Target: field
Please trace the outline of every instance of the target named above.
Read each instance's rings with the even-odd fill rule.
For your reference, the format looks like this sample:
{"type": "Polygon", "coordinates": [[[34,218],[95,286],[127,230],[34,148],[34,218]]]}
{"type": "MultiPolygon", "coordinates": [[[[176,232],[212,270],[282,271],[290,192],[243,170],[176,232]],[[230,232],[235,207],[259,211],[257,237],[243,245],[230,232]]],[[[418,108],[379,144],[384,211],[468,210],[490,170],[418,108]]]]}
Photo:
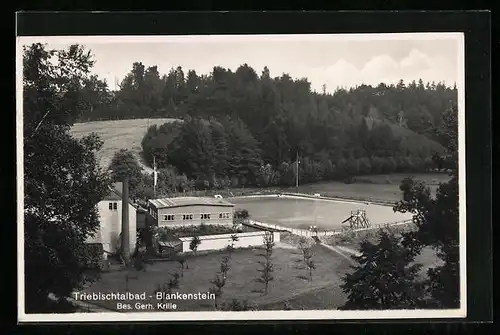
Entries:
{"type": "MultiPolygon", "coordinates": [[[[283,309],[284,301],[289,301],[292,309],[335,309],[344,303],[345,297],[340,288],[341,276],[350,269],[349,261],[333,252],[319,245],[313,246],[314,258],[317,268],[313,273],[312,281],[306,280],[307,273],[305,269],[298,268],[300,256],[297,250],[290,248],[275,248],[273,255],[274,271],[274,280],[270,282],[267,296],[262,292],[264,284],[256,282],[256,278],[260,275],[258,261],[263,258],[259,255],[263,251],[258,249],[239,249],[234,252],[232,258],[232,267],[228,274],[226,285],[223,290],[221,301],[235,299],[245,299],[254,304],[260,309],[283,309]],[[321,291],[321,295],[316,294],[321,291]]],[[[196,256],[188,256],[187,261],[188,269],[184,269],[184,274],[180,281],[180,288],[173,290],[182,293],[206,293],[211,286],[210,282],[218,271],[221,258],[226,254],[218,252],[209,254],[196,256]]],[[[162,284],[168,281],[169,275],[175,272],[180,273],[180,265],[176,262],[158,262],[147,266],[146,272],[137,272],[133,270],[135,278],[129,281],[129,292],[140,293],[145,292],[149,302],[156,306],[157,302],[154,298],[154,291],[158,284],[162,284]]],[[[125,271],[115,271],[102,274],[102,279],[86,289],[85,292],[126,292],[125,271]]],[[[176,303],[179,311],[189,311],[214,310],[213,300],[178,300],[169,302],[176,303]]],[[[116,302],[99,302],[95,304],[112,309],[116,309],[116,302]]]]}
{"type": "MultiPolygon", "coordinates": [[[[446,182],[450,179],[449,175],[445,173],[398,173],[394,174],[372,175],[355,177],[355,182],[350,184],[336,181],[330,181],[304,185],[300,185],[299,192],[304,193],[319,193],[323,196],[338,197],[342,198],[363,200],[372,201],[383,201],[396,202],[401,200],[401,193],[399,186],[402,180],[407,177],[412,176],[416,180],[425,182],[434,194],[440,182],[446,182]]],[[[295,192],[295,187],[288,189],[295,192]]]]}
{"type": "Polygon", "coordinates": [[[395,213],[391,207],[373,204],[337,201],[308,199],[278,198],[236,198],[229,200],[237,206],[235,207],[248,210],[252,219],[263,222],[280,225],[285,227],[294,228],[307,229],[311,226],[316,226],[321,230],[339,230],[342,226],[341,222],[349,217],[351,212],[360,209],[365,210],[368,218],[372,225],[380,224],[411,219],[411,214],[395,213]]]}
{"type": "MultiPolygon", "coordinates": [[[[381,202],[391,206],[402,198],[402,193],[399,187],[402,180],[407,177],[413,177],[415,180],[424,182],[430,189],[434,195],[440,183],[447,182],[451,177],[446,173],[397,173],[395,174],[357,176],[352,184],[348,184],[338,181],[327,181],[309,184],[300,185],[299,192],[312,195],[318,193],[324,196],[345,199],[358,200],[364,202],[381,202]]],[[[296,187],[287,187],[251,188],[238,188],[219,190],[197,191],[189,192],[189,195],[196,196],[212,196],[215,194],[219,194],[226,198],[238,197],[240,196],[260,194],[275,194],[281,192],[296,192],[296,187]]],[[[181,196],[186,194],[178,194],[181,196]]]]}
{"type": "MultiPolygon", "coordinates": [[[[71,132],[76,138],[80,138],[93,132],[98,134],[104,142],[103,147],[98,153],[97,157],[101,166],[107,168],[114,154],[121,149],[126,149],[130,150],[136,154],[141,162],[139,153],[142,151],[141,144],[142,139],[146,132],[148,127],[154,124],[159,125],[176,120],[175,119],[159,118],[157,119],[137,119],[127,120],[105,121],[100,121],[81,123],[77,123],[72,127],[71,132]]],[[[143,168],[149,171],[150,169],[141,164],[143,168]]]]}

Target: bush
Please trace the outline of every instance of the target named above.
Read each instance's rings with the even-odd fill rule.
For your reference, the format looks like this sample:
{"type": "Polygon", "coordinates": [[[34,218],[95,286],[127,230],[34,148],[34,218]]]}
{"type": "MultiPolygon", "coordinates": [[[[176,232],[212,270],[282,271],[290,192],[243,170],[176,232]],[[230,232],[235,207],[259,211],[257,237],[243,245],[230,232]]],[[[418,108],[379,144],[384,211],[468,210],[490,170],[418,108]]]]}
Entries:
{"type": "Polygon", "coordinates": [[[235,218],[244,219],[248,219],[250,216],[248,210],[244,209],[239,209],[235,211],[234,216],[235,218]]]}
{"type": "Polygon", "coordinates": [[[160,241],[164,242],[169,240],[171,236],[169,234],[168,230],[165,228],[159,228],[158,231],[158,237],[160,241]]]}
{"type": "Polygon", "coordinates": [[[397,164],[396,160],[393,157],[389,157],[387,160],[388,167],[389,173],[395,172],[397,169],[397,164]]]}
{"type": "Polygon", "coordinates": [[[104,253],[102,244],[98,243],[91,243],[93,244],[88,244],[86,245],[87,251],[87,256],[84,264],[86,268],[91,269],[100,269],[103,261],[103,253],[104,253]]]}
{"type": "Polygon", "coordinates": [[[365,157],[362,158],[358,160],[359,174],[368,174],[372,171],[372,167],[369,159],[365,157]]]}
{"type": "Polygon", "coordinates": [[[352,184],[356,182],[356,179],[352,176],[348,176],[344,178],[343,181],[346,184],[352,184]]]}
{"type": "MultiPolygon", "coordinates": [[[[208,225],[203,223],[198,226],[196,225],[188,226],[167,228],[163,227],[158,228],[158,233],[160,236],[160,240],[164,241],[173,240],[183,237],[199,236],[208,235],[212,235],[231,234],[235,232],[232,226],[220,225],[208,225]],[[166,240],[162,240],[161,237],[166,238],[166,240]]],[[[241,231],[245,230],[242,227],[241,231]]]]}
{"type": "Polygon", "coordinates": [[[138,271],[146,271],[145,253],[143,252],[137,251],[134,256],[133,258],[133,262],[134,268],[138,271]]]}
{"type": "Polygon", "coordinates": [[[256,311],[257,309],[255,305],[251,303],[246,300],[242,300],[232,299],[231,301],[223,303],[220,307],[221,310],[226,311],[256,311]]]}

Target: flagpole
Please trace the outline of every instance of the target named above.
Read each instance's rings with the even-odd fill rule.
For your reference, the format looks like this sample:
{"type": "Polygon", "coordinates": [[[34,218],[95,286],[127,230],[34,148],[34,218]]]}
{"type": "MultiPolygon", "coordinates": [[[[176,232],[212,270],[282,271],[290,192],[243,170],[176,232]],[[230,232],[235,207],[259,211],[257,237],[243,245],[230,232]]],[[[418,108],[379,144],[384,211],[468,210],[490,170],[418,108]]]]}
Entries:
{"type": "Polygon", "coordinates": [[[154,193],[154,198],[156,198],[156,192],[157,178],[157,174],[156,165],[155,156],[153,156],[153,164],[154,172],[153,170],[154,186],[154,190],[153,195],[154,193]]]}
{"type": "Polygon", "coordinates": [[[299,157],[298,152],[297,150],[296,157],[296,165],[297,163],[296,168],[297,166],[296,173],[296,193],[299,193],[299,157]]]}

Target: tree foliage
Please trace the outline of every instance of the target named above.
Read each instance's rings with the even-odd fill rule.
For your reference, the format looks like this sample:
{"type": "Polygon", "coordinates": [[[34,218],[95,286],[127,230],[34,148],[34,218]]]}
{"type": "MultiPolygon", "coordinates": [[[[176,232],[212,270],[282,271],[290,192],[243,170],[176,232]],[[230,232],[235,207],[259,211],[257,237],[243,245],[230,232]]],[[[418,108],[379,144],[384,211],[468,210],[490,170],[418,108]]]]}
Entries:
{"type": "Polygon", "coordinates": [[[264,294],[268,293],[269,284],[274,278],[272,274],[274,271],[274,266],[272,262],[272,257],[274,245],[273,238],[273,234],[267,231],[263,239],[264,249],[265,251],[263,255],[264,259],[263,261],[259,261],[262,267],[258,270],[260,273],[260,277],[257,278],[256,281],[264,284],[264,294]]]}
{"type": "Polygon", "coordinates": [[[194,236],[191,241],[189,246],[190,250],[196,253],[198,248],[201,243],[201,238],[200,240],[199,236],[194,236]]]}
{"type": "Polygon", "coordinates": [[[80,140],[74,139],[68,132],[72,122],[89,109],[89,101],[84,98],[84,88],[89,79],[89,70],[93,64],[90,53],[75,44],[66,50],[48,50],[42,44],[34,44],[23,48],[23,76],[24,158],[24,196],[25,300],[27,312],[50,312],[47,308],[47,298],[50,293],[61,299],[69,296],[73,291],[81,288],[85,278],[85,269],[92,260],[85,239],[96,232],[99,222],[96,205],[105,196],[109,183],[107,176],[98,166],[94,154],[103,144],[94,133],[80,140]]]}
{"type": "Polygon", "coordinates": [[[421,182],[417,182],[410,178],[403,180],[400,186],[404,198],[394,206],[394,211],[412,213],[414,222],[418,229],[414,231],[403,233],[401,237],[382,233],[379,244],[361,243],[361,256],[354,258],[359,264],[352,273],[345,277],[343,288],[348,295],[348,301],[343,308],[348,309],[373,309],[426,307],[443,308],[458,308],[460,304],[459,241],[459,192],[457,163],[458,153],[457,147],[458,139],[458,114],[454,106],[443,113],[443,122],[441,126],[441,135],[446,141],[447,152],[434,158],[439,159],[451,169],[451,178],[448,182],[440,184],[435,196],[431,195],[430,188],[421,182]],[[424,247],[430,247],[437,251],[437,256],[443,261],[441,265],[429,268],[425,280],[417,280],[416,273],[420,265],[412,264],[414,257],[420,253],[424,247]]]}
{"type": "Polygon", "coordinates": [[[214,188],[231,185],[247,186],[292,185],[295,181],[295,172],[285,166],[291,166],[298,150],[302,163],[299,170],[300,181],[341,180],[364,173],[423,172],[433,167],[424,162],[429,161],[434,153],[442,155],[447,142],[443,127],[443,112],[456,103],[457,96],[456,87],[448,87],[441,83],[400,82],[396,85],[381,84],[377,86],[361,85],[348,90],[338,89],[333,93],[313,92],[307,79],[293,79],[287,74],[272,78],[267,66],[259,76],[249,64],[243,64],[234,71],[217,66],[208,75],[201,75],[192,70],[185,70],[180,67],[172,68],[167,75],[161,76],[156,66],[148,66],[136,61],[116,92],[109,92],[104,84],[94,83],[92,87],[99,87],[87,101],[99,101],[78,120],[120,119],[166,117],[183,120],[149,128],[142,143],[147,162],[151,164],[154,155],[160,167],[174,166],[178,172],[193,180],[204,179],[199,184],[201,188],[214,188]]]}
{"type": "Polygon", "coordinates": [[[446,183],[440,184],[435,197],[431,196],[429,188],[425,184],[417,182],[411,179],[406,179],[401,186],[403,193],[403,200],[398,203],[394,209],[400,212],[408,212],[413,214],[413,220],[419,228],[417,232],[405,234],[405,243],[415,249],[420,249],[426,246],[432,247],[438,251],[438,256],[443,261],[443,265],[428,270],[427,292],[432,296],[435,307],[444,308],[458,308],[460,303],[459,246],[459,195],[458,172],[458,114],[455,105],[449,110],[443,112],[443,125],[441,135],[447,142],[446,146],[448,151],[441,158],[450,169],[451,179],[446,183]]]}
{"type": "Polygon", "coordinates": [[[236,234],[231,234],[231,242],[227,247],[226,249],[228,253],[228,256],[231,260],[232,256],[233,251],[234,253],[235,247],[235,243],[240,240],[239,239],[238,235],[235,233],[236,234]]]}
{"type": "Polygon", "coordinates": [[[224,311],[256,311],[257,307],[253,304],[246,300],[231,299],[229,302],[226,302],[222,304],[220,309],[224,311]]]}
{"type": "Polygon", "coordinates": [[[109,168],[112,172],[111,173],[111,177],[114,182],[122,182],[127,178],[129,185],[129,193],[131,198],[136,198],[138,194],[136,193],[141,193],[141,189],[143,181],[142,175],[141,168],[136,158],[132,152],[126,149],[122,149],[115,153],[110,163],[109,168]]]}
{"type": "Polygon", "coordinates": [[[343,285],[341,285],[342,290],[349,296],[345,305],[341,309],[382,310],[387,309],[410,309],[419,307],[423,297],[422,285],[417,281],[417,274],[422,265],[418,264],[411,264],[414,259],[415,255],[411,250],[402,245],[400,239],[381,230],[377,245],[364,240],[360,245],[361,256],[352,256],[358,264],[353,267],[353,272],[346,274],[343,285]]]}

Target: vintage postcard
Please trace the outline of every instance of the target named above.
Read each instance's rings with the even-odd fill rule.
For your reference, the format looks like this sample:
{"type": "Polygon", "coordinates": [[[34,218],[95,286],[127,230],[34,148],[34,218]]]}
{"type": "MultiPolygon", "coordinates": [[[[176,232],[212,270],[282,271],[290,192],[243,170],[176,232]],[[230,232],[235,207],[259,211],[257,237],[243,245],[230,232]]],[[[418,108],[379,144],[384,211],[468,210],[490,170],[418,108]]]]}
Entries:
{"type": "Polygon", "coordinates": [[[19,321],[306,320],[312,319],[441,318],[466,316],[464,35],[460,33],[406,33],[394,34],[116,36],[18,37],[17,42],[18,247],[18,290],[19,321]]]}

